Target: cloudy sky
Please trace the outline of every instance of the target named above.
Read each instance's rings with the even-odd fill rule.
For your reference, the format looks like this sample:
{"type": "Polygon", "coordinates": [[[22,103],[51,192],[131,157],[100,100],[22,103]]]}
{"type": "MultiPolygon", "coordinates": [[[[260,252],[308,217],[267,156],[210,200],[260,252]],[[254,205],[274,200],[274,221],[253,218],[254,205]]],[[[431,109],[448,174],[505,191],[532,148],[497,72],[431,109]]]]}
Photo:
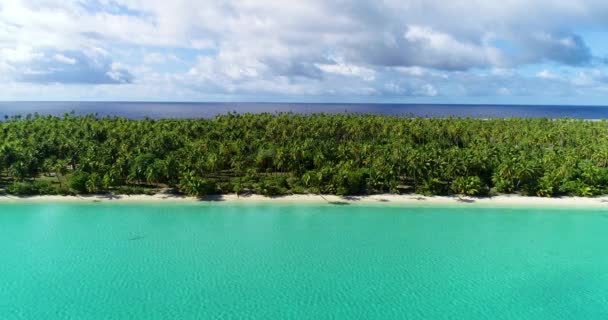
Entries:
{"type": "Polygon", "coordinates": [[[367,102],[608,104],[608,1],[604,0],[383,0],[39,0],[0,0],[0,100],[102,100],[367,102]]]}

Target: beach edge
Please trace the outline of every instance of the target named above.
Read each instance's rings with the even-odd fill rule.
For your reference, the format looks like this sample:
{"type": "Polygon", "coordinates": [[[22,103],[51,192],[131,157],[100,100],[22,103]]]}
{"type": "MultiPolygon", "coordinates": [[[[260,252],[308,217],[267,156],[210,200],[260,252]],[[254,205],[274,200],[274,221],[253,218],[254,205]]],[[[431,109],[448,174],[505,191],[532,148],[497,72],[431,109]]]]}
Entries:
{"type": "Polygon", "coordinates": [[[25,196],[0,195],[0,203],[17,202],[90,202],[111,203],[115,202],[122,203],[134,202],[155,203],[162,202],[197,203],[228,202],[233,203],[293,203],[346,204],[382,204],[405,205],[427,205],[470,206],[475,205],[509,207],[513,206],[536,207],[587,207],[608,208],[608,196],[596,197],[562,197],[554,198],[532,197],[513,195],[501,195],[490,197],[431,196],[413,194],[403,195],[388,194],[349,196],[304,194],[269,197],[259,195],[241,195],[231,194],[210,196],[199,198],[168,194],[157,194],[153,195],[99,195],[65,196],[55,195],[25,196]]]}

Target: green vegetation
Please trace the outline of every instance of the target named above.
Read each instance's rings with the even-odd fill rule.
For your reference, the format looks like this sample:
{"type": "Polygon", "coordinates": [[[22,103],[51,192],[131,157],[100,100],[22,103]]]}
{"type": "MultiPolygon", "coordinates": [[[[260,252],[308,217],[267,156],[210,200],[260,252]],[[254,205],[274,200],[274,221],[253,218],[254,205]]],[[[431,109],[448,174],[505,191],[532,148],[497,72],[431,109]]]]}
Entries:
{"type": "Polygon", "coordinates": [[[149,193],[167,187],[179,192],[196,196],[224,193],[279,195],[293,193],[316,193],[344,195],[413,192],[438,195],[457,194],[481,196],[496,193],[517,193],[550,197],[561,195],[591,196],[608,193],[608,123],[604,121],[529,119],[433,119],[363,115],[228,114],[211,119],[181,120],[129,120],[122,118],[77,117],[69,114],[61,118],[33,116],[10,118],[0,124],[0,188],[13,194],[149,193]]]}

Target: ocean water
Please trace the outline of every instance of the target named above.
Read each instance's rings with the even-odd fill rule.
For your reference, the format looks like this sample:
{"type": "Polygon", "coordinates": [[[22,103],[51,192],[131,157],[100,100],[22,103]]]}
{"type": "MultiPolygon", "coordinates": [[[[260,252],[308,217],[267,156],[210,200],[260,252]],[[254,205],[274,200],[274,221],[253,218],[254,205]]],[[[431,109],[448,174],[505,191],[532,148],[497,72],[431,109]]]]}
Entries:
{"type": "Polygon", "coordinates": [[[608,118],[608,106],[577,106],[503,105],[463,105],[454,104],[450,105],[416,104],[334,104],[320,103],[316,104],[306,103],[184,103],[140,102],[0,102],[0,122],[3,116],[24,115],[35,113],[60,116],[73,111],[78,115],[95,114],[102,116],[119,116],[137,119],[146,117],[155,118],[210,118],[230,112],[253,113],[264,113],[288,112],[305,114],[316,113],[367,113],[402,116],[441,117],[453,116],[458,117],[491,118],[518,117],[575,118],[588,119],[601,119],[608,118]]]}
{"type": "Polygon", "coordinates": [[[354,205],[346,206],[287,204],[150,204],[0,203],[0,319],[367,319],[608,319],[608,256],[604,247],[608,241],[608,214],[603,210],[547,209],[495,209],[479,207],[401,207],[389,205],[354,205]]]}

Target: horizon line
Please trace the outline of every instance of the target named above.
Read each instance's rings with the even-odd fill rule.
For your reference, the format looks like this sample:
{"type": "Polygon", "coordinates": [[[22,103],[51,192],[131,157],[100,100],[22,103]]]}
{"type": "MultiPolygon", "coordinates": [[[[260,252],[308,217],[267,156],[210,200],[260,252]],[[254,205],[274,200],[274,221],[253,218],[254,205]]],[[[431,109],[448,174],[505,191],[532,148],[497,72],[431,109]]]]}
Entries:
{"type": "Polygon", "coordinates": [[[147,103],[152,104],[238,104],[286,104],[329,105],[402,105],[439,106],[520,106],[543,107],[608,107],[608,104],[552,104],[532,103],[528,104],[522,103],[437,103],[395,102],[315,102],[293,101],[203,101],[174,101],[152,100],[0,100],[0,104],[3,103],[124,103],[143,104],[147,103]]]}

